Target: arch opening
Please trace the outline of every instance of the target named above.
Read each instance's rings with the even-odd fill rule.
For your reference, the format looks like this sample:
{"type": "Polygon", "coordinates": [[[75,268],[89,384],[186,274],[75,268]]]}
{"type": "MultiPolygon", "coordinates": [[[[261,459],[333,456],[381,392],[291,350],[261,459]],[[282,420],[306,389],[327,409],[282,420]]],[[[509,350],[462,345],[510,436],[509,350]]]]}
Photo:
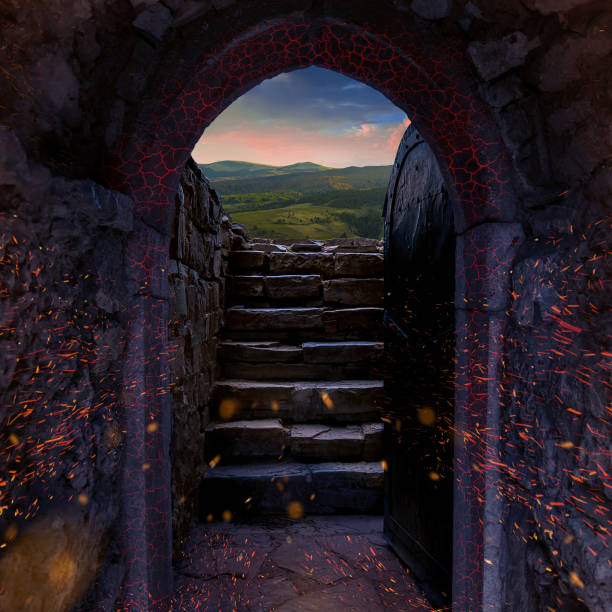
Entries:
{"type": "MultiPolygon", "coordinates": [[[[509,263],[522,237],[511,222],[514,206],[509,167],[500,138],[466,85],[466,69],[457,61],[450,45],[435,48],[409,32],[375,32],[353,24],[298,16],[266,23],[235,38],[232,44],[222,45],[206,57],[188,58],[181,70],[197,67],[194,76],[181,80],[182,73],[162,83],[143,108],[133,131],[125,136],[119,151],[107,159],[108,185],[131,193],[136,203],[136,212],[142,221],[133,235],[133,275],[145,290],[133,306],[132,319],[142,326],[132,330],[126,379],[137,377],[133,370],[146,354],[164,354],[167,341],[163,328],[164,311],[157,299],[164,294],[164,265],[171,206],[182,169],[200,133],[228,104],[262,79],[310,64],[329,68],[373,86],[408,113],[437,156],[449,191],[458,241],[456,267],[457,330],[456,426],[461,443],[457,446],[455,468],[455,528],[453,598],[455,605],[472,609],[494,599],[498,578],[485,562],[488,546],[496,547],[500,537],[493,519],[499,511],[487,492],[488,470],[473,471],[469,466],[486,465],[497,436],[498,378],[504,321],[497,313],[503,308],[509,263]],[[486,439],[469,439],[462,435],[480,421],[487,423],[486,439]],[[487,264],[492,256],[497,260],[494,270],[487,264]]],[[[142,423],[136,416],[145,413],[169,431],[169,399],[151,379],[140,399],[127,405],[129,427],[126,434],[130,460],[126,466],[125,489],[136,497],[143,526],[126,519],[127,554],[131,561],[130,582],[147,585],[126,597],[136,604],[146,591],[154,601],[167,599],[170,550],[169,517],[169,436],[161,436],[143,446],[141,433],[142,423]],[[145,491],[129,482],[130,463],[150,465],[145,491]],[[161,523],[167,528],[151,531],[151,525],[161,523]]]]}

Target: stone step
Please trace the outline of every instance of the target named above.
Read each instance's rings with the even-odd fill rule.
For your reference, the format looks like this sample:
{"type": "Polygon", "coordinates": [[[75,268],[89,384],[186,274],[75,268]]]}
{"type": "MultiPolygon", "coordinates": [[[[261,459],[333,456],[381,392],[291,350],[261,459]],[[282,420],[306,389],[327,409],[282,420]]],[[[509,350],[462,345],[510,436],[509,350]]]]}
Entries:
{"type": "Polygon", "coordinates": [[[264,271],[267,264],[267,256],[264,251],[252,250],[243,250],[241,251],[231,251],[229,255],[229,268],[232,273],[243,271],[264,271]]]}
{"type": "Polygon", "coordinates": [[[374,340],[382,336],[383,308],[376,307],[348,308],[255,308],[233,307],[226,310],[226,323],[223,336],[237,340],[268,340],[297,342],[303,340],[311,341],[322,340],[374,340]]]}
{"type": "Polygon", "coordinates": [[[345,305],[366,306],[381,306],[384,301],[384,280],[375,278],[340,278],[324,281],[323,284],[323,300],[327,303],[336,303],[345,305]]]}
{"type": "Polygon", "coordinates": [[[382,355],[383,343],[369,342],[307,342],[300,346],[292,346],[273,343],[223,342],[219,348],[222,376],[229,379],[278,380],[336,380],[381,378],[382,372],[376,363],[382,355]]]}
{"type": "Polygon", "coordinates": [[[341,426],[333,426],[322,424],[283,424],[279,418],[211,423],[207,428],[205,434],[205,452],[207,461],[226,463],[239,460],[246,461],[264,457],[278,459],[284,456],[307,462],[344,461],[374,461],[382,459],[382,423],[369,423],[341,426]]]}
{"type": "Polygon", "coordinates": [[[348,364],[274,363],[270,362],[264,363],[224,362],[221,366],[222,376],[229,379],[254,380],[322,380],[371,379],[382,377],[382,369],[374,367],[370,364],[348,364]]]}
{"type": "Polygon", "coordinates": [[[336,364],[342,364],[375,363],[382,358],[385,343],[374,341],[305,342],[295,345],[288,345],[273,341],[245,341],[241,342],[233,341],[225,341],[219,344],[219,357],[222,362],[281,363],[336,364]]]}
{"type": "Polygon", "coordinates": [[[345,341],[343,342],[306,342],[302,344],[303,357],[304,363],[319,363],[328,364],[339,363],[343,364],[350,363],[374,363],[382,358],[384,349],[384,343],[375,341],[345,341]]]}
{"type": "Polygon", "coordinates": [[[240,419],[279,418],[295,423],[322,422],[330,421],[359,423],[378,420],[380,407],[382,402],[383,382],[374,380],[280,382],[232,380],[220,380],[215,385],[213,391],[213,406],[216,417],[224,421],[240,419]]]}
{"type": "Polygon", "coordinates": [[[342,308],[325,310],[322,315],[322,319],[326,335],[330,336],[338,333],[359,331],[366,330],[373,332],[380,337],[382,332],[383,313],[384,309],[379,307],[365,307],[361,308],[342,308]]]}
{"type": "Polygon", "coordinates": [[[384,273],[384,259],[382,253],[344,253],[336,252],[334,260],[334,276],[357,276],[382,277],[384,273]]]}
{"type": "Polygon", "coordinates": [[[308,464],[285,460],[258,464],[218,466],[208,470],[201,483],[199,505],[201,519],[220,518],[229,511],[233,517],[257,513],[278,513],[295,517],[302,513],[327,514],[344,512],[365,514],[381,512],[383,504],[384,474],[381,462],[328,462],[316,464],[308,464]]]}
{"type": "Polygon", "coordinates": [[[272,300],[307,298],[316,298],[322,295],[322,284],[320,275],[282,275],[274,276],[252,275],[234,275],[229,278],[229,296],[236,299],[245,298],[266,298],[272,300]]]}
{"type": "Polygon", "coordinates": [[[334,254],[321,252],[317,253],[272,252],[268,254],[269,260],[269,274],[276,275],[317,274],[326,278],[332,277],[334,273],[334,254]]]}
{"type": "Polygon", "coordinates": [[[323,328],[323,308],[255,308],[233,307],[226,310],[225,323],[226,329],[230,331],[253,331],[253,330],[266,332],[270,330],[298,330],[319,329],[323,328]]]}
{"type": "Polygon", "coordinates": [[[246,341],[242,342],[234,341],[222,341],[218,347],[218,353],[219,359],[223,362],[250,362],[255,363],[272,362],[278,363],[283,362],[293,363],[302,361],[303,357],[302,345],[287,345],[274,341],[246,341]]]}

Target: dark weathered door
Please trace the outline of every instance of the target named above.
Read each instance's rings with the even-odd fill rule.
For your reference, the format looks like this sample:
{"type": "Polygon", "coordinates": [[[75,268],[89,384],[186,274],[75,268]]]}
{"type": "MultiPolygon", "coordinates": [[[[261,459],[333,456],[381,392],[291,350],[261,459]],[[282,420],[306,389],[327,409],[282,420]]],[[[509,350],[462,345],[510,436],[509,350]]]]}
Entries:
{"type": "Polygon", "coordinates": [[[385,204],[385,313],[386,373],[385,444],[387,465],[386,484],[385,533],[393,547],[424,583],[429,594],[440,603],[450,597],[452,555],[453,477],[454,317],[454,236],[451,210],[443,180],[432,152],[414,128],[410,126],[404,136],[395,161],[385,204]]]}

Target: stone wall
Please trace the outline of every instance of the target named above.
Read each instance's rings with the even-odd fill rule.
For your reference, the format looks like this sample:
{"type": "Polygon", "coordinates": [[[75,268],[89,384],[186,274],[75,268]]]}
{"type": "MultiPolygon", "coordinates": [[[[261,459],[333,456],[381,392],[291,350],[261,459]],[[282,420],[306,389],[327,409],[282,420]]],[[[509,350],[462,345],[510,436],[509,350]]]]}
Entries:
{"type": "Polygon", "coordinates": [[[28,159],[17,137],[4,127],[0,131],[0,189],[3,199],[0,213],[0,405],[2,461],[0,465],[0,532],[4,548],[0,562],[0,610],[23,610],[28,597],[33,609],[70,609],[93,583],[83,608],[93,609],[93,602],[110,606],[117,596],[125,571],[120,555],[118,531],[122,506],[123,422],[124,390],[122,368],[128,320],[127,301],[138,289],[126,273],[127,237],[133,228],[132,199],[106,189],[90,180],[69,180],[28,159]]]}
{"type": "Polygon", "coordinates": [[[173,462],[172,485],[173,509],[173,540],[176,553],[195,513],[197,489],[206,469],[204,454],[204,431],[209,422],[211,386],[217,375],[216,364],[217,336],[222,326],[225,295],[225,274],[232,233],[228,217],[223,214],[218,197],[191,159],[183,174],[176,199],[176,207],[171,236],[169,270],[169,325],[171,380],[171,390],[173,401],[173,462]]]}
{"type": "MultiPolygon", "coordinates": [[[[502,346],[503,383],[484,390],[492,397],[500,393],[499,413],[489,415],[504,438],[501,446],[481,423],[468,436],[489,445],[487,499],[503,522],[503,546],[487,547],[488,562],[482,567],[494,577],[481,588],[485,599],[513,609],[538,610],[565,605],[604,611],[610,599],[609,531],[610,485],[609,306],[612,107],[609,64],[612,47],[611,6],[607,0],[380,0],[374,12],[368,0],[262,2],[227,0],[120,1],[116,0],[9,0],[1,5],[0,118],[22,142],[24,153],[11,157],[12,146],[0,146],[0,164],[9,188],[2,188],[4,250],[3,287],[7,288],[4,331],[10,347],[2,353],[7,412],[3,426],[3,452],[17,453],[15,439],[34,439],[2,488],[3,499],[22,499],[24,518],[35,498],[39,514],[55,515],[74,484],[83,482],[64,467],[32,471],[27,465],[61,465],[41,460],[40,447],[81,468],[108,455],[96,452],[95,422],[104,430],[121,409],[120,383],[93,370],[112,371],[122,340],[94,341],[98,332],[124,329],[124,302],[137,258],[128,258],[129,279],[119,253],[126,229],[92,223],[103,210],[91,193],[109,194],[98,185],[105,176],[105,150],[112,150],[121,160],[126,139],[150,124],[174,134],[197,122],[203,107],[223,111],[217,97],[227,81],[212,82],[204,104],[201,92],[182,99],[177,93],[200,60],[231,41],[232,33],[291,13],[361,24],[377,33],[405,25],[408,37],[430,40],[434,50],[445,49],[444,62],[411,55],[425,74],[455,85],[465,82],[496,125],[494,160],[509,158],[513,174],[501,178],[517,195],[518,208],[490,224],[489,210],[458,238],[460,259],[475,248],[474,277],[490,268],[493,280],[486,288],[497,302],[459,305],[458,322],[478,324],[483,336],[473,335],[474,347],[496,338],[502,346]],[[91,423],[74,429],[74,443],[62,445],[50,420],[88,396],[89,391],[66,399],[73,389],[93,389],[91,423]],[[494,231],[521,236],[513,246],[512,287],[506,292],[503,277],[495,280],[496,258],[478,249],[494,231]],[[68,222],[50,212],[63,197],[84,210],[68,222]],[[180,98],[183,123],[174,123],[159,111],[163,101],[180,98]],[[36,475],[25,498],[15,487],[36,475]],[[52,381],[40,378],[52,362],[64,364],[53,369],[52,381]],[[53,507],[43,511],[42,500],[52,496],[53,507]],[[71,293],[66,306],[56,305],[65,292],[71,293]],[[496,330],[502,322],[509,326],[500,339],[496,330]],[[19,270],[10,257],[19,251],[19,270]],[[47,496],[35,494],[38,486],[48,491],[47,496]],[[11,430],[19,423],[27,434],[11,430]],[[49,349],[54,355],[36,362],[49,349]],[[93,300],[101,289],[101,305],[93,300]]],[[[158,184],[168,175],[177,177],[162,187],[173,194],[188,146],[167,141],[159,149],[121,167],[124,179],[145,169],[135,188],[144,211],[151,199],[147,178],[158,184]]],[[[466,139],[462,149],[476,152],[469,167],[441,165],[451,196],[467,196],[455,190],[490,152],[490,139],[466,139]]],[[[423,117],[438,127],[430,144],[437,155],[456,107],[468,96],[463,88],[433,120],[423,104],[423,117]]],[[[110,524],[119,493],[111,474],[100,487],[102,525],[110,524]]],[[[489,378],[489,363],[474,364],[481,380],[489,378]]],[[[157,519],[143,539],[156,537],[157,519]]],[[[139,210],[134,225],[141,227],[146,215],[139,210]]],[[[66,432],[72,432],[72,417],[65,417],[66,432]]],[[[478,185],[485,199],[490,183],[478,185]]],[[[114,458],[104,469],[114,474],[114,458]]],[[[160,487],[145,486],[147,496],[160,487]]],[[[147,438],[136,430],[133,439],[147,438]]]]}

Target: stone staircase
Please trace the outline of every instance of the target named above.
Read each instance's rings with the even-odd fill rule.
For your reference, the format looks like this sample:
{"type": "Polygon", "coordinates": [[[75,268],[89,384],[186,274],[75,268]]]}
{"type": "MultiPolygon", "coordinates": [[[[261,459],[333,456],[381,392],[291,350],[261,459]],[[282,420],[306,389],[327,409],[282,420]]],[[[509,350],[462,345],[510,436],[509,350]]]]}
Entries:
{"type": "Polygon", "coordinates": [[[383,510],[382,424],[379,420],[383,383],[379,369],[382,353],[383,256],[379,242],[362,238],[321,242],[310,241],[289,246],[269,242],[249,243],[230,253],[230,271],[223,337],[218,350],[221,375],[214,388],[212,421],[205,433],[205,449],[210,468],[201,484],[200,513],[204,520],[266,512],[288,514],[295,517],[304,513],[377,513],[383,510]]]}

